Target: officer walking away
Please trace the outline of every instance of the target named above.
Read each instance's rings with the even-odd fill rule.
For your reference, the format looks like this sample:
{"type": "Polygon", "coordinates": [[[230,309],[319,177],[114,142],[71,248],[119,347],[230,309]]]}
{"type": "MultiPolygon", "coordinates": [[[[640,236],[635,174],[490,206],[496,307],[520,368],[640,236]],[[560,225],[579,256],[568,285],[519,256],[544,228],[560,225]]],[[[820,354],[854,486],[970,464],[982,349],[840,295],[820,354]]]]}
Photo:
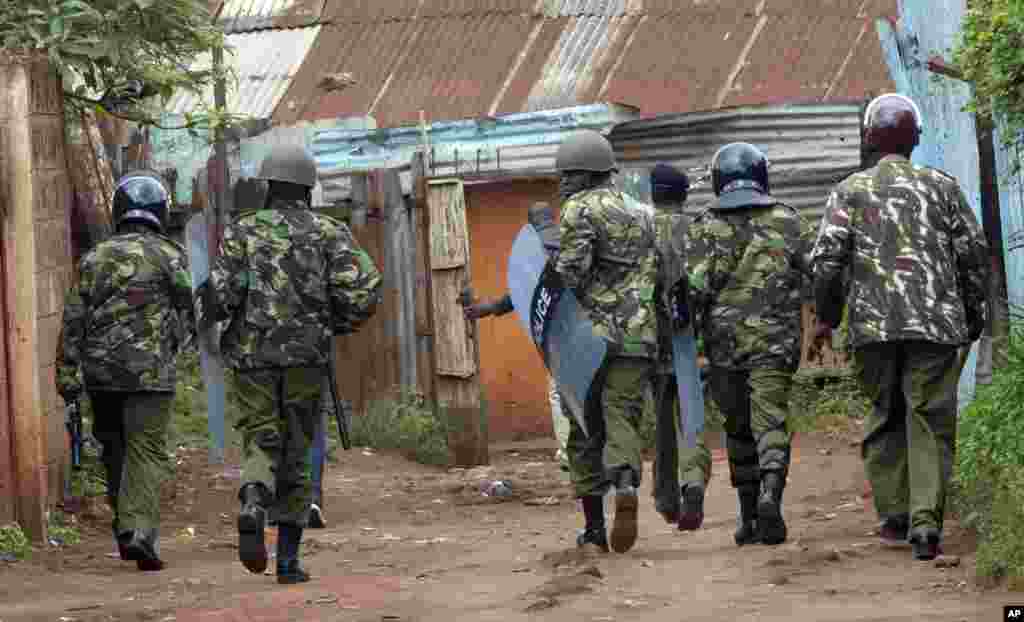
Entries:
{"type": "Polygon", "coordinates": [[[781,506],[790,463],[791,434],[786,425],[792,377],[800,364],[802,288],[806,272],[806,230],[798,213],[770,195],[767,158],[758,148],[746,143],[732,143],[721,148],[712,160],[712,182],[717,201],[693,219],[688,252],[695,325],[704,338],[711,395],[724,416],[731,481],[739,496],[740,514],[734,541],[740,546],[757,542],[775,546],[785,541],[788,535],[781,506]]]}
{"type": "Polygon", "coordinates": [[[686,448],[678,425],[680,408],[676,375],[672,355],[672,322],[667,312],[668,304],[664,299],[673,285],[686,275],[686,244],[688,220],[683,210],[691,184],[686,173],[661,162],[653,168],[650,175],[659,261],[658,316],[659,353],[653,387],[658,449],[655,467],[655,484],[653,490],[657,509],[668,522],[677,523],[680,530],[696,530],[702,525],[704,496],[711,474],[711,456],[702,437],[698,438],[694,449],[686,448]]]}
{"type": "Polygon", "coordinates": [[[262,162],[258,177],[269,183],[266,204],[243,212],[225,228],[219,256],[211,270],[209,302],[205,291],[196,292],[199,322],[229,321],[219,343],[226,363],[234,369],[241,415],[235,425],[243,439],[243,475],[239,496],[242,506],[238,521],[240,562],[253,573],[263,573],[268,563],[263,529],[270,519],[278,524],[277,581],[283,584],[303,583],[311,578],[299,564],[299,547],[311,506],[310,447],[321,417],[320,405],[326,378],[333,335],[352,333],[372,315],[380,299],[381,277],[369,256],[361,250],[345,224],[310,209],[311,191],[317,180],[313,159],[303,147],[277,146],[262,162]]]}
{"type": "Polygon", "coordinates": [[[915,560],[930,560],[939,555],[947,489],[955,450],[957,386],[967,347],[981,336],[987,319],[986,291],[989,275],[988,250],[985,238],[956,180],[940,170],[911,164],[910,158],[921,137],[922,119],[916,104],[902,95],[888,94],[872,100],[865,112],[865,140],[882,156],[875,166],[846,178],[831,193],[812,256],[815,295],[820,318],[815,334],[820,342],[840,323],[844,303],[840,275],[849,268],[849,343],[854,352],[854,368],[874,408],[866,424],[862,453],[881,524],[881,537],[886,544],[911,543],[915,560]]]}
{"type": "Polygon", "coordinates": [[[80,260],[78,283],[67,292],[57,355],[57,389],[67,404],[76,404],[87,391],[94,412],[93,433],[103,446],[102,460],[107,474],[107,499],[113,511],[112,528],[122,560],[135,561],[139,571],[158,571],[165,568],[159,554],[160,488],[168,469],[167,440],[170,411],[176,384],[176,357],[194,338],[191,280],[184,248],[163,235],[170,201],[169,193],[155,173],[144,171],[126,174],[118,182],[113,196],[114,236],[96,245],[80,260]]]}
{"type": "Polygon", "coordinates": [[[573,417],[571,421],[567,449],[576,495],[581,499],[586,523],[577,545],[608,550],[602,497],[614,486],[615,490],[615,515],[610,538],[611,549],[620,553],[629,550],[637,540],[638,506],[637,491],[642,475],[640,427],[644,412],[644,390],[652,380],[653,360],[657,354],[657,334],[654,292],[657,276],[657,257],[652,212],[630,201],[613,186],[611,175],[617,168],[610,142],[593,130],[579,130],[562,140],[555,162],[561,176],[559,193],[562,199],[560,250],[554,267],[594,324],[597,335],[609,341],[608,355],[591,388],[592,397],[587,400],[585,416],[591,436],[587,437],[573,417]]]}
{"type": "MultiPolygon", "coordinates": [[[[569,429],[569,415],[563,411],[560,395],[554,378],[549,375],[548,380],[549,401],[554,432],[559,445],[555,458],[564,472],[569,470],[566,448],[569,429]]],[[[559,230],[550,206],[547,202],[536,202],[529,208],[529,221],[536,229],[549,253],[556,253],[559,242],[558,238],[559,230]]],[[[503,316],[514,311],[511,295],[507,294],[500,299],[478,302],[473,299],[471,291],[467,289],[460,294],[459,301],[464,307],[465,317],[472,320],[490,316],[503,316]]]]}

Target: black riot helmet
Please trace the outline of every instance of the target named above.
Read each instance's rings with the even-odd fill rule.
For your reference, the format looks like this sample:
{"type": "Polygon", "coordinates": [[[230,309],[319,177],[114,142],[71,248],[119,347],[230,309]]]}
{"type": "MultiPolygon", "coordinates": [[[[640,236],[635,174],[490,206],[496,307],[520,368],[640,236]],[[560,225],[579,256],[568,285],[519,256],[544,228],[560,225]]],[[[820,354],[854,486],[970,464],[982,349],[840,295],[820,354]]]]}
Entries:
{"type": "Polygon", "coordinates": [[[713,188],[718,200],[717,209],[733,209],[747,207],[757,207],[774,205],[778,201],[769,195],[768,160],[764,153],[756,147],[747,143],[738,142],[722,146],[714,156],[711,164],[713,188]]]}
{"type": "Polygon", "coordinates": [[[656,203],[686,202],[690,187],[690,181],[686,173],[673,166],[663,163],[659,163],[651,170],[650,177],[652,200],[656,203]]]}
{"type": "Polygon", "coordinates": [[[112,204],[114,222],[119,229],[125,223],[134,222],[147,225],[162,233],[164,229],[170,205],[170,195],[163,183],[156,174],[149,171],[137,171],[126,174],[119,180],[114,193],[112,204]]]}

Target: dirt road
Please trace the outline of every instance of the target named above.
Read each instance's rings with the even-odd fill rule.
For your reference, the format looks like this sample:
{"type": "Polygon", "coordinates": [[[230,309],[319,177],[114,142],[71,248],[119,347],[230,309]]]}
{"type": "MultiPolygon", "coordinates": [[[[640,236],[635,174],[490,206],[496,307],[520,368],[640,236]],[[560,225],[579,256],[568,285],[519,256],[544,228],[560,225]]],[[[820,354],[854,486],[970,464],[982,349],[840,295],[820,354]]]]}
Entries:
{"type": "Polygon", "coordinates": [[[730,620],[856,622],[891,620],[1001,620],[1002,605],[1019,600],[1002,591],[979,591],[971,577],[973,543],[952,525],[945,548],[950,568],[912,561],[907,550],[886,550],[878,546],[857,452],[848,441],[820,436],[799,438],[785,506],[791,541],[778,547],[734,547],[735,502],[725,461],[716,460],[703,530],[685,535],[666,525],[654,511],[645,485],[640,542],[628,554],[580,560],[572,544],[581,519],[549,450],[495,452],[492,468],[467,471],[428,469],[395,457],[356,450],[342,453],[326,477],[328,530],[307,530],[305,563],[317,578],[307,585],[281,588],[268,576],[249,575],[235,560],[233,523],[237,469],[215,476],[194,466],[206,459],[204,453],[181,453],[175,498],[169,498],[162,548],[170,567],[163,573],[144,575],[110,556],[112,545],[102,510],[84,526],[85,542],[62,553],[38,553],[31,561],[0,565],[0,621],[228,621],[277,622],[307,620],[437,622],[544,620],[603,622],[717,621],[730,620]],[[515,494],[503,499],[482,496],[479,481],[508,480],[515,494]]]}

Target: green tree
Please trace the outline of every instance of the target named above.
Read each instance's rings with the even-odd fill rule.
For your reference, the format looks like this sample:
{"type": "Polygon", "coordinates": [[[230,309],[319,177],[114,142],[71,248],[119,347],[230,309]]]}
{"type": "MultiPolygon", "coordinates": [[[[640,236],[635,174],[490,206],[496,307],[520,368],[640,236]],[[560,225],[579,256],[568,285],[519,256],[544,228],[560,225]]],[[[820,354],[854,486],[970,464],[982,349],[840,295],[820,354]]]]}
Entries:
{"type": "MultiPolygon", "coordinates": [[[[45,52],[62,77],[66,102],[72,114],[83,109],[101,108],[111,114],[143,124],[160,125],[144,103],[156,95],[167,101],[178,89],[207,94],[220,76],[228,78],[227,71],[218,72],[208,66],[196,68],[196,58],[208,58],[216,51],[225,49],[225,37],[212,18],[206,0],[0,0],[0,42],[7,54],[45,52]]],[[[230,122],[232,117],[206,102],[186,116],[185,128],[210,128],[230,122]]]]}
{"type": "Polygon", "coordinates": [[[954,50],[953,60],[965,79],[974,86],[974,97],[969,108],[989,120],[1004,118],[1007,124],[1005,133],[1001,138],[1008,144],[1016,143],[1024,130],[1024,3],[1019,0],[970,0],[958,43],[954,50]]]}

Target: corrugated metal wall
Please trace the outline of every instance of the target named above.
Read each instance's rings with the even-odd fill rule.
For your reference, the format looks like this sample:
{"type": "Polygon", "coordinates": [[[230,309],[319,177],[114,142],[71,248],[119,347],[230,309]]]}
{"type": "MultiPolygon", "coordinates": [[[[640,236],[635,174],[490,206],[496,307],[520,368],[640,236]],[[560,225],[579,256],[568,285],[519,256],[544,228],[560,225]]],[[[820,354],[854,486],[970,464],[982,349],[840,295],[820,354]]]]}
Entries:
{"type": "MultiPolygon", "coordinates": [[[[707,170],[716,150],[729,143],[740,141],[752,143],[765,151],[770,161],[770,181],[773,194],[816,221],[821,217],[829,193],[834,185],[860,168],[859,102],[842,105],[790,105],[736,108],[703,113],[672,115],[620,124],[609,135],[616,153],[624,183],[637,184],[644,195],[649,196],[647,172],[659,162],[668,162],[689,171],[692,180],[707,170]]],[[[698,211],[713,198],[709,183],[692,191],[688,204],[690,213],[698,211]]]]}
{"type": "MultiPolygon", "coordinates": [[[[966,83],[930,73],[925,62],[937,50],[949,50],[955,42],[966,8],[965,0],[900,0],[901,27],[896,31],[887,20],[879,20],[878,27],[886,60],[898,91],[912,98],[918,105],[924,117],[924,133],[912,159],[915,164],[931,166],[946,171],[957,179],[978,220],[982,223],[979,156],[974,115],[963,111],[970,98],[970,89],[966,83]]],[[[974,343],[961,377],[959,391],[959,408],[963,408],[974,398],[978,345],[974,343]]]]}
{"type": "MultiPolygon", "coordinates": [[[[1013,172],[1014,161],[1024,166],[1024,149],[1019,142],[1015,147],[1007,149],[996,145],[996,153],[997,175],[1004,247],[1004,257],[1008,295],[1011,306],[1019,313],[1024,307],[1024,171],[1013,172]]],[[[997,126],[996,135],[998,141],[1005,131],[1005,124],[1000,122],[997,126]]]]}

